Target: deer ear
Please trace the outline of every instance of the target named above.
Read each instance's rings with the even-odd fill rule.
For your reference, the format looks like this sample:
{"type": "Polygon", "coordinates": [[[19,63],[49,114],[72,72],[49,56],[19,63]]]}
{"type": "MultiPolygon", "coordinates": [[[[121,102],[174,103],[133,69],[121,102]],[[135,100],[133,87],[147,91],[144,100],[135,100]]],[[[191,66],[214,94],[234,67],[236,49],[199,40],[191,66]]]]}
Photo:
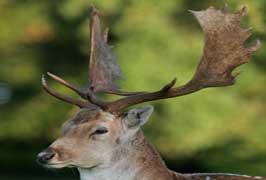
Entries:
{"type": "Polygon", "coordinates": [[[124,118],[124,122],[126,126],[130,129],[131,128],[137,128],[145,124],[149,118],[153,111],[153,107],[151,106],[145,106],[140,108],[132,109],[128,112],[127,112],[125,117],[124,118]]]}

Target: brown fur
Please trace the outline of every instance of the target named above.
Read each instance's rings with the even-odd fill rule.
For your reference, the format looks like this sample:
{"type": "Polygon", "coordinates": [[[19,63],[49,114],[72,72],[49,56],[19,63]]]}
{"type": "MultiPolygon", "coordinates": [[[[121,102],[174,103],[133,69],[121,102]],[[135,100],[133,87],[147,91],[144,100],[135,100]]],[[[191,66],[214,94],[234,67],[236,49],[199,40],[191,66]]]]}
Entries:
{"type": "Polygon", "coordinates": [[[98,108],[93,108],[91,109],[83,109],[72,119],[66,122],[63,126],[63,135],[50,146],[50,150],[56,151],[56,156],[51,161],[51,165],[58,163],[60,164],[59,168],[69,166],[73,166],[85,169],[96,169],[103,164],[112,167],[116,166],[124,172],[133,172],[129,180],[210,180],[250,180],[259,179],[266,180],[265,178],[244,176],[229,174],[179,174],[168,169],[158,153],[145,137],[140,129],[131,137],[127,136],[125,138],[123,134],[127,134],[129,130],[124,126],[123,117],[118,117],[105,112],[98,108]],[[96,127],[103,126],[108,127],[109,132],[105,135],[94,136],[93,133],[96,127]],[[122,167],[118,166],[122,163],[122,167]]]}

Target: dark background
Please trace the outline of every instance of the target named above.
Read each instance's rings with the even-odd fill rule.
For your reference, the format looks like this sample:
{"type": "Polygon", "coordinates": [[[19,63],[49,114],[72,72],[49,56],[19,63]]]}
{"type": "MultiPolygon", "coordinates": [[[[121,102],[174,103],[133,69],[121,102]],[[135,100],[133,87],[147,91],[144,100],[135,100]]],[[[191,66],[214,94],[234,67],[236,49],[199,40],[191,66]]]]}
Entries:
{"type": "MultiPolygon", "coordinates": [[[[92,1],[84,0],[0,0],[0,179],[46,179],[61,178],[78,179],[78,173],[74,170],[46,170],[35,163],[35,155],[49,145],[59,134],[61,124],[77,112],[77,108],[56,100],[48,95],[42,90],[40,82],[41,75],[47,71],[53,72],[77,84],[85,85],[87,77],[87,67],[89,56],[89,7],[92,1]]],[[[151,119],[144,129],[147,136],[161,153],[170,168],[180,172],[226,172],[266,176],[266,62],[266,50],[265,46],[266,32],[266,1],[233,0],[227,2],[230,10],[239,10],[243,4],[248,7],[248,14],[243,20],[243,27],[253,27],[254,35],[247,41],[247,46],[257,38],[261,39],[262,45],[260,51],[253,55],[250,63],[240,67],[237,71],[242,72],[236,85],[231,87],[209,89],[184,97],[150,103],[156,107],[151,119]]],[[[146,0],[100,0],[93,2],[100,11],[103,27],[110,26],[110,40],[124,75],[124,80],[119,83],[124,90],[152,90],[157,89],[176,76],[178,86],[190,79],[200,58],[204,40],[202,31],[194,17],[187,11],[188,9],[199,10],[212,6],[221,8],[225,5],[226,1],[214,0],[168,0],[164,1],[146,0]]],[[[75,96],[72,92],[49,80],[51,86],[68,95],[75,96]]]]}

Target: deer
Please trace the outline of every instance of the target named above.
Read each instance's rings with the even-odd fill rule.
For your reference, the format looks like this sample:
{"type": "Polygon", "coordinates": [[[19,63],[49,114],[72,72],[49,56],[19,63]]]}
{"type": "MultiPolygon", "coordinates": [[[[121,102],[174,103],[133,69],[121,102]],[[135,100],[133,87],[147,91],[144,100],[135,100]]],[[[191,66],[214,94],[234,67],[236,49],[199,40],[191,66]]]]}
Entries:
{"type": "Polygon", "coordinates": [[[250,30],[240,27],[241,18],[246,14],[246,6],[235,12],[231,12],[227,9],[217,9],[212,7],[199,11],[189,11],[195,16],[203,30],[205,41],[202,55],[193,77],[183,85],[175,87],[176,79],[171,81],[158,90],[151,92],[141,91],[137,92],[120,90],[115,82],[121,78],[121,72],[114,55],[108,42],[108,29],[101,31],[99,12],[93,5],[90,11],[90,55],[88,71],[88,85],[81,87],[73,84],[48,71],[47,75],[62,85],[72,90],[79,95],[80,99],[64,95],[49,87],[44,74],[42,78],[42,86],[47,93],[65,102],[79,107],[80,109],[77,115],[63,123],[61,136],[57,139],[46,149],[37,155],[37,161],[44,167],[57,169],[66,167],[78,169],[81,180],[252,180],[259,179],[266,180],[264,177],[221,173],[202,173],[182,174],[169,170],[159,154],[150,142],[146,138],[141,128],[148,120],[154,110],[152,106],[137,107],[129,110],[124,110],[132,106],[146,102],[183,96],[210,87],[221,87],[233,85],[238,74],[232,74],[235,68],[248,62],[250,56],[260,48],[260,41],[258,40],[251,47],[244,47],[244,43],[252,34],[250,30]],[[112,101],[105,100],[99,94],[114,95],[120,97],[112,101]]]}

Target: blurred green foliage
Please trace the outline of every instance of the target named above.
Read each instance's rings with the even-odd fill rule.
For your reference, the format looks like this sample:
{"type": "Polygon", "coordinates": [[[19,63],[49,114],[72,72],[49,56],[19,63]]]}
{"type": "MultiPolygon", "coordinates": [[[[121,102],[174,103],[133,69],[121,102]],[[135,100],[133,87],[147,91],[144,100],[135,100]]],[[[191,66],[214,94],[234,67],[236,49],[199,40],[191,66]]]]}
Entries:
{"type": "MultiPolygon", "coordinates": [[[[257,37],[262,41],[262,49],[253,56],[250,63],[241,67],[236,70],[242,72],[236,85],[231,87],[209,89],[184,97],[152,103],[156,110],[151,119],[144,129],[148,137],[156,146],[165,158],[172,169],[184,172],[200,171],[205,172],[230,172],[255,175],[266,175],[266,77],[266,1],[232,0],[228,1],[212,0],[193,1],[189,0],[169,0],[165,1],[143,0],[101,0],[93,2],[100,11],[104,28],[110,26],[110,40],[124,75],[124,80],[119,83],[124,90],[152,90],[157,89],[176,76],[179,84],[185,83],[192,76],[201,55],[204,39],[203,34],[195,18],[187,11],[188,9],[199,10],[212,6],[222,8],[226,2],[231,10],[237,10],[243,5],[248,6],[248,15],[243,19],[243,27],[253,27],[254,34],[247,43],[247,47],[257,37]]],[[[28,168],[36,169],[34,162],[34,157],[37,152],[44,148],[59,135],[60,125],[67,119],[76,113],[77,109],[52,98],[42,91],[40,83],[41,74],[47,71],[53,72],[77,84],[85,84],[86,80],[89,55],[89,7],[92,1],[88,0],[47,0],[43,1],[25,0],[0,0],[0,7],[0,152],[0,165],[3,172],[15,172],[14,167],[23,169],[22,173],[28,172],[23,163],[29,164],[28,168]],[[28,155],[24,156],[25,151],[20,151],[23,144],[28,155]]],[[[76,96],[71,92],[54,82],[48,82],[55,88],[66,94],[76,96]]]]}

